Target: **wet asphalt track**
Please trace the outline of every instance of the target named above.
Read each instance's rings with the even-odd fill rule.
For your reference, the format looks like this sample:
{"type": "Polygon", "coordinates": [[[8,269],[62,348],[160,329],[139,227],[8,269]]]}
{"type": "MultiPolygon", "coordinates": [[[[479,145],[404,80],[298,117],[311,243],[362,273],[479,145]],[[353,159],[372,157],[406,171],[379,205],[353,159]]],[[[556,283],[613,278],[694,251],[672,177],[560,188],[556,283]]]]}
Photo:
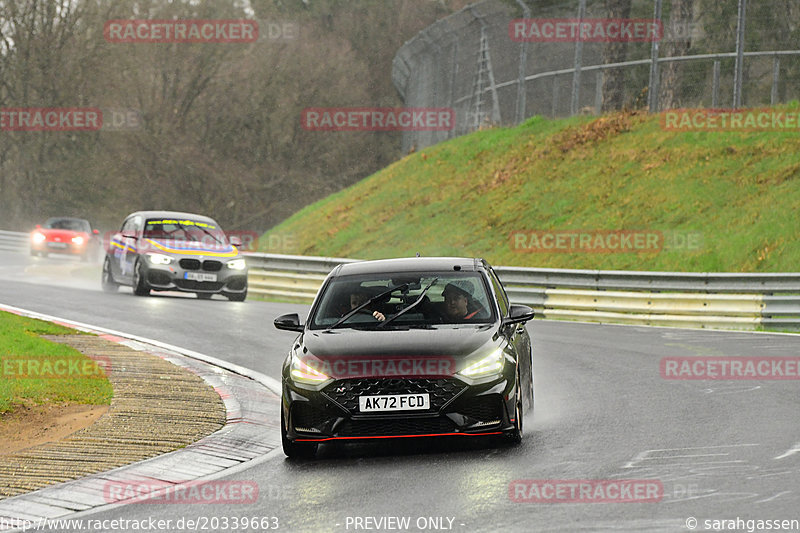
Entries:
{"type": "MultiPolygon", "coordinates": [[[[169,531],[220,531],[245,517],[277,517],[278,531],[708,531],[720,525],[706,520],[739,520],[740,532],[749,529],[748,520],[800,519],[800,381],[678,381],[661,379],[658,360],[667,356],[797,356],[800,352],[800,337],[536,321],[528,326],[533,339],[537,404],[534,416],[526,415],[524,443],[515,448],[498,448],[478,442],[444,441],[324,448],[315,461],[291,462],[278,450],[227,479],[257,482],[261,494],[256,504],[200,505],[133,504],[74,516],[85,521],[106,520],[106,531],[126,531],[107,520],[171,520],[169,531]],[[556,480],[657,479],[664,488],[659,503],[518,503],[509,498],[509,484],[519,479],[556,480]],[[178,528],[179,520],[200,519],[194,528],[178,528]],[[697,518],[696,529],[686,527],[689,517],[697,518]],[[408,528],[397,528],[407,518],[408,528]]],[[[140,299],[124,288],[116,295],[100,292],[98,277],[68,258],[35,259],[0,251],[0,299],[2,303],[152,338],[237,363],[276,378],[293,334],[274,330],[271,319],[284,312],[306,312],[307,306],[251,301],[235,303],[216,297],[209,301],[173,294],[140,299]]]]}

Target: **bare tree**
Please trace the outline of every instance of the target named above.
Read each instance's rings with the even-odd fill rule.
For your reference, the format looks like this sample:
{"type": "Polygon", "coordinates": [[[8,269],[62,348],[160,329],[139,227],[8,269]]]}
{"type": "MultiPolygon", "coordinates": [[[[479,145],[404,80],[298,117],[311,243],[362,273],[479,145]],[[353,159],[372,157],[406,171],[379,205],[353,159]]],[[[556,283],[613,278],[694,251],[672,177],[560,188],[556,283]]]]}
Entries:
{"type": "MultiPolygon", "coordinates": [[[[672,0],[668,26],[664,29],[665,43],[663,49],[665,57],[675,57],[685,55],[689,52],[692,44],[691,37],[691,30],[694,19],[694,0],[672,0]]],[[[686,81],[682,78],[683,66],[680,62],[666,62],[661,70],[660,77],[660,109],[665,110],[680,106],[682,84],[686,81]]]]}
{"type": "MultiPolygon", "coordinates": [[[[624,103],[625,73],[625,68],[603,69],[602,104],[602,111],[606,112],[621,109],[624,103]]],[[[607,64],[626,61],[627,49],[627,43],[623,41],[605,43],[603,50],[603,62],[607,64]]],[[[631,0],[605,0],[605,6],[608,17],[618,19],[629,18],[631,9],[631,0]]]]}

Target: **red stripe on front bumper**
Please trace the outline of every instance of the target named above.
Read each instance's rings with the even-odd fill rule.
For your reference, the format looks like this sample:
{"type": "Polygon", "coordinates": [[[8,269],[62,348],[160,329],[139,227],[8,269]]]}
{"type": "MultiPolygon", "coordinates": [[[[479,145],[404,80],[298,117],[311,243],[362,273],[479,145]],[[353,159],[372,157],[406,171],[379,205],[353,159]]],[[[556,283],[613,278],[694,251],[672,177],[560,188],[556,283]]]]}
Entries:
{"type": "Polygon", "coordinates": [[[489,432],[487,433],[453,433],[431,434],[398,435],[382,436],[360,436],[346,437],[332,437],[317,439],[299,438],[294,441],[296,442],[320,442],[336,440],[353,440],[376,439],[412,438],[451,436],[479,436],[502,435],[504,432],[489,432]]]}

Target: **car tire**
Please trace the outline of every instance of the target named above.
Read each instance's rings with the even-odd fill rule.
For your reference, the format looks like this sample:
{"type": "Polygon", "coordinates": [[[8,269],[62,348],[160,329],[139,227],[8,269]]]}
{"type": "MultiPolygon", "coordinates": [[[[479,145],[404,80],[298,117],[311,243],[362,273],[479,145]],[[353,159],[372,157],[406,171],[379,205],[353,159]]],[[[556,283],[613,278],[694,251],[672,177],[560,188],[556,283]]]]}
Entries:
{"type": "Polygon", "coordinates": [[[247,288],[246,286],[244,292],[240,293],[225,293],[225,296],[231,301],[244,302],[247,296],[247,288]]]}
{"type": "Polygon", "coordinates": [[[521,381],[521,376],[518,368],[515,390],[515,410],[514,415],[515,421],[513,430],[507,432],[506,436],[510,444],[515,445],[521,443],[523,434],[523,424],[524,412],[521,381]]]}
{"type": "Polygon", "coordinates": [[[150,293],[150,289],[147,285],[142,275],[141,268],[141,261],[137,259],[134,267],[133,278],[133,291],[135,295],[140,296],[148,296],[150,293]]]}
{"type": "Polygon", "coordinates": [[[208,300],[212,298],[212,293],[203,293],[200,292],[196,293],[198,299],[204,300],[208,300]]]}
{"type": "Polygon", "coordinates": [[[288,437],[287,434],[283,407],[281,407],[281,435],[282,447],[285,455],[291,459],[309,459],[314,457],[318,447],[318,443],[299,443],[291,441],[288,437]]]}
{"type": "Polygon", "coordinates": [[[115,292],[119,289],[119,285],[114,279],[111,271],[110,260],[106,255],[103,265],[101,277],[101,283],[102,289],[106,292],[115,292]]]}

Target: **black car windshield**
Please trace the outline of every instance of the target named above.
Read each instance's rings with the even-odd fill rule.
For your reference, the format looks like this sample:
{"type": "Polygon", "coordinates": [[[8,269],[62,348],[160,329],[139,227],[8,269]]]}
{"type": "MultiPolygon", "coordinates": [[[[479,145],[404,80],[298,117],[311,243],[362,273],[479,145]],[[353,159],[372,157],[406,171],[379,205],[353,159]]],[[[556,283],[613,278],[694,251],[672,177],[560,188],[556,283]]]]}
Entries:
{"type": "Polygon", "coordinates": [[[144,238],[163,240],[186,241],[197,241],[209,244],[226,244],[225,234],[216,224],[208,222],[186,219],[173,219],[161,218],[147,220],[144,230],[144,238]]]}
{"type": "Polygon", "coordinates": [[[424,327],[442,324],[482,324],[494,322],[495,314],[488,296],[486,285],[479,272],[443,272],[415,273],[387,273],[338,277],[327,285],[310,322],[310,329],[323,329],[335,326],[342,329],[347,327],[380,329],[383,321],[391,327],[424,327]],[[366,306],[362,310],[343,320],[353,310],[379,295],[397,287],[397,289],[366,306]],[[386,318],[382,321],[375,317],[376,312],[386,318]]]}
{"type": "Polygon", "coordinates": [[[81,219],[67,218],[53,218],[46,221],[43,227],[47,229],[58,229],[90,233],[91,230],[89,222],[81,219]]]}

